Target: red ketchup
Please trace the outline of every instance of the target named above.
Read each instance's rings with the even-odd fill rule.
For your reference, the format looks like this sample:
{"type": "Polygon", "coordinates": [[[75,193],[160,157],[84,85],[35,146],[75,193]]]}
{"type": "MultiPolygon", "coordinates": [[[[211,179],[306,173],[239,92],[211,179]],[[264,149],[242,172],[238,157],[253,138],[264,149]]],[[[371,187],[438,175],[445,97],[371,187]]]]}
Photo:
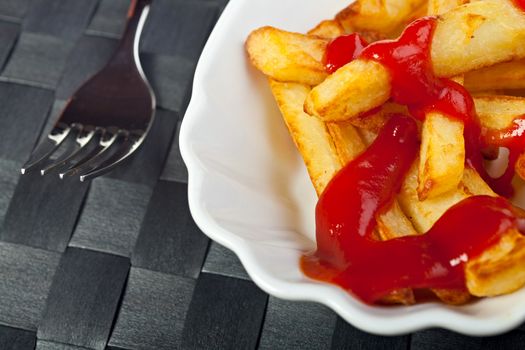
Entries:
{"type": "MultiPolygon", "coordinates": [[[[391,117],[374,142],[363,154],[351,162],[334,177],[321,196],[316,207],[316,233],[318,249],[315,253],[302,258],[301,265],[305,274],[313,278],[338,284],[367,303],[374,303],[390,292],[402,288],[432,288],[465,289],[464,264],[498,241],[503,233],[523,226],[523,215],[502,197],[476,196],[467,198],[449,209],[425,235],[404,237],[386,241],[373,240],[372,233],[376,225],[376,217],[389,207],[419,149],[417,124],[410,118],[396,115],[391,117]]],[[[399,39],[373,43],[365,48],[357,58],[378,61],[390,71],[393,101],[407,106],[412,117],[422,120],[427,112],[438,111],[449,117],[464,122],[467,164],[476,169],[500,192],[506,193],[512,176],[508,174],[499,179],[490,179],[482,165],[481,148],[485,139],[488,145],[509,146],[512,155],[525,146],[523,139],[512,135],[523,132],[525,123],[497,133],[486,133],[482,137],[472,98],[464,87],[449,79],[439,78],[434,75],[430,58],[430,47],[437,18],[427,17],[414,22],[406,28],[399,39]]],[[[334,71],[358,56],[355,42],[362,42],[354,38],[335,40],[328,46],[326,55],[327,69],[334,71]],[[343,44],[349,39],[348,48],[343,44]]]]}
{"type": "Polygon", "coordinates": [[[520,155],[525,149],[525,117],[520,117],[515,119],[510,127],[500,130],[483,130],[484,143],[488,146],[505,147],[509,150],[509,159],[507,168],[503,174],[498,178],[489,180],[491,187],[498,193],[509,196],[513,195],[513,189],[511,185],[515,170],[515,165],[520,155]]]}
{"type": "Polygon", "coordinates": [[[336,38],[329,44],[330,49],[327,50],[324,58],[326,69],[329,73],[333,73],[338,69],[359,56],[362,51],[368,44],[359,34],[354,33],[336,38]]]}
{"type": "MultiPolygon", "coordinates": [[[[465,128],[464,132],[466,156],[466,164],[475,169],[496,192],[507,197],[513,196],[513,189],[511,183],[514,173],[514,168],[509,166],[505,175],[497,179],[492,179],[488,174],[483,166],[483,157],[481,151],[486,145],[482,142],[480,125],[475,112],[475,108],[472,97],[463,86],[449,79],[436,77],[433,72],[430,54],[432,38],[437,21],[435,17],[426,17],[415,21],[409,25],[397,40],[385,40],[376,42],[366,47],[357,58],[374,60],[380,63],[388,69],[391,76],[392,94],[391,99],[397,103],[407,105],[412,116],[420,120],[424,120],[426,112],[437,111],[450,118],[463,121],[465,128]]],[[[326,57],[343,57],[336,55],[338,51],[342,50],[341,45],[334,45],[330,44],[327,48],[326,57]]]]}
{"type": "Polygon", "coordinates": [[[520,9],[524,11],[525,11],[525,0],[514,0],[515,5],[520,9]]]}
{"type": "Polygon", "coordinates": [[[497,242],[503,233],[512,228],[518,228],[520,221],[519,215],[506,199],[499,197],[479,196],[466,199],[449,209],[425,235],[404,237],[386,241],[378,241],[372,237],[377,215],[381,214],[391,203],[419,149],[416,123],[407,117],[397,115],[391,117],[374,142],[363,154],[351,162],[334,177],[321,196],[316,207],[316,235],[318,249],[314,254],[302,257],[301,266],[307,276],[337,284],[354,294],[366,303],[374,303],[390,292],[402,288],[446,288],[465,289],[464,263],[483,252],[487,247],[497,242]]]}

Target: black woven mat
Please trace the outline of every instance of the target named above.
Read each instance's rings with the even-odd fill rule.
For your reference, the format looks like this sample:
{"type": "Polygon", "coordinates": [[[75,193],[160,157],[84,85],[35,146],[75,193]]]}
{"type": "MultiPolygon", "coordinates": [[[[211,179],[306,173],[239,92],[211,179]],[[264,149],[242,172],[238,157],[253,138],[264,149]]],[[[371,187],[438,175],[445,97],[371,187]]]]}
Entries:
{"type": "Polygon", "coordinates": [[[188,211],[187,196],[187,174],[178,149],[178,130],[189,98],[194,67],[207,37],[227,0],[154,0],[141,46],[142,63],[158,98],[157,119],[145,145],[131,162],[108,175],[83,185],[76,179],[61,182],[54,177],[19,176],[19,167],[28,157],[37,140],[44,135],[71,93],[106,61],[114,48],[122,31],[129,0],[0,0],[0,219],[3,224],[0,233],[0,349],[221,349],[399,349],[522,348],[525,341],[525,327],[493,338],[471,338],[441,330],[430,330],[399,337],[377,337],[362,332],[347,324],[327,308],[316,304],[285,301],[270,297],[252,283],[232,253],[207,239],[196,227],[188,211]]]}

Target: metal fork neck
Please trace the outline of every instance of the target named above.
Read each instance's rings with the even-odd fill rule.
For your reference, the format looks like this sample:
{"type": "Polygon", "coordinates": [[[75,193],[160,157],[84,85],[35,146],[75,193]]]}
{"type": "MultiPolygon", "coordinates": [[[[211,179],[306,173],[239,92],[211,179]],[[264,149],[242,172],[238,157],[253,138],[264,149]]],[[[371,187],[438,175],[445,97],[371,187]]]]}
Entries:
{"type": "Polygon", "coordinates": [[[142,30],[142,28],[148,14],[152,0],[132,0],[128,10],[127,21],[126,27],[119,45],[110,63],[121,63],[122,56],[133,55],[138,54],[138,45],[142,30]]]}

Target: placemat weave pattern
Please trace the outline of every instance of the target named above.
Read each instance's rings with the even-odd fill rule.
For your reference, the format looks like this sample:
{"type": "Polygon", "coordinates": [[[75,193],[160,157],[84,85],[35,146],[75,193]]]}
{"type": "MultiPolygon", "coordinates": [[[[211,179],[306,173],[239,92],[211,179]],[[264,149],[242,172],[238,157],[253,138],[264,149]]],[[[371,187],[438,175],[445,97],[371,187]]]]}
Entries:
{"type": "Polygon", "coordinates": [[[144,69],[154,88],[158,102],[156,121],[146,142],[132,161],[106,176],[84,184],[75,179],[61,181],[53,176],[19,175],[19,169],[38,140],[47,133],[67,99],[84,80],[100,68],[112,53],[122,32],[129,0],[0,0],[0,223],[0,349],[37,349],[41,350],[106,349],[401,349],[522,348],[525,343],[525,326],[498,337],[472,338],[441,330],[428,330],[401,337],[379,337],[364,333],[347,324],[326,308],[316,304],[284,301],[267,295],[251,281],[233,253],[206,238],[195,225],[189,213],[187,199],[187,173],[178,148],[178,131],[190,96],[193,72],[204,43],[227,0],[154,0],[141,45],[141,55],[144,69]]]}

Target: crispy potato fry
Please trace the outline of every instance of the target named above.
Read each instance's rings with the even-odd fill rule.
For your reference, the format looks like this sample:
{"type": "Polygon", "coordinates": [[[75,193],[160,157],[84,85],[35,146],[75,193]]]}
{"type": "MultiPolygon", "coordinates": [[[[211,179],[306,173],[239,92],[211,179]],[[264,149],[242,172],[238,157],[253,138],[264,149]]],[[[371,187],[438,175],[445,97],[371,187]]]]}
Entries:
{"type": "Polygon", "coordinates": [[[465,74],[465,85],[469,91],[474,92],[484,91],[498,89],[512,90],[525,88],[525,60],[521,59],[521,60],[512,61],[498,64],[469,72],[465,74]]]}
{"type": "MultiPolygon", "coordinates": [[[[463,132],[465,127],[461,121],[453,120],[442,114],[437,112],[433,112],[428,114],[423,122],[421,137],[420,158],[418,178],[419,183],[418,190],[419,199],[422,200],[435,197],[452,190],[456,189],[461,179],[463,173],[465,158],[465,149],[463,132]]],[[[454,8],[463,3],[463,0],[429,0],[428,13],[432,15],[442,13],[454,8]]],[[[458,83],[463,84],[463,75],[453,78],[458,83]]]]}
{"type": "MultiPolygon", "coordinates": [[[[509,96],[480,96],[475,98],[474,98],[479,120],[483,127],[490,129],[503,129],[509,127],[516,118],[525,116],[525,98],[509,96]]],[[[515,171],[520,178],[525,179],[525,151],[518,158],[515,164],[515,171]]]]}
{"type": "Polygon", "coordinates": [[[420,159],[418,171],[418,195],[420,200],[437,197],[442,194],[450,191],[456,189],[462,178],[465,160],[465,146],[463,134],[464,126],[462,122],[451,119],[439,113],[427,113],[423,124],[421,136],[420,159]]]}
{"type": "Polygon", "coordinates": [[[312,30],[308,31],[308,35],[314,35],[323,38],[329,39],[333,39],[345,34],[347,34],[341,24],[335,20],[325,20],[319,24],[312,30]]]}
{"type": "Polygon", "coordinates": [[[521,44],[525,38],[525,14],[514,5],[512,0],[486,0],[484,1],[475,1],[456,8],[440,16],[433,38],[431,53],[433,68],[437,75],[449,77],[498,63],[525,56],[525,47],[521,44]]]}
{"type": "Polygon", "coordinates": [[[480,96],[474,97],[474,101],[479,120],[482,125],[483,126],[490,129],[503,129],[509,126],[515,118],[525,115],[525,98],[509,96],[497,96],[487,95],[485,96],[480,96]]]}
{"type": "MultiPolygon", "coordinates": [[[[525,46],[520,44],[525,40],[525,16],[508,0],[486,0],[473,2],[453,9],[440,17],[432,40],[431,58],[435,74],[440,77],[451,77],[471,70],[525,56],[525,46]]],[[[338,70],[310,92],[305,104],[305,111],[326,121],[346,120],[355,117],[384,103],[390,97],[384,93],[390,91],[390,77],[387,69],[376,63],[376,65],[357,59],[338,70]]]]}
{"type": "Polygon", "coordinates": [[[496,245],[487,250],[480,256],[467,263],[465,271],[467,286],[471,294],[477,296],[493,296],[510,293],[522,287],[525,283],[525,236],[516,230],[512,230],[506,233],[496,245]]]}
{"type": "Polygon", "coordinates": [[[456,7],[470,2],[470,0],[429,0],[428,3],[427,9],[428,13],[428,15],[438,15],[444,13],[453,9],[456,7]]]}
{"type": "Polygon", "coordinates": [[[324,82],[312,89],[305,102],[305,110],[308,114],[320,117],[324,121],[342,121],[359,115],[383,104],[390,98],[390,74],[386,68],[379,63],[372,61],[357,59],[341,68],[324,80],[324,82]]]}
{"type": "Polygon", "coordinates": [[[336,15],[336,18],[346,30],[352,30],[361,32],[366,31],[376,32],[387,35],[410,18],[412,18],[414,11],[426,4],[426,0],[358,0],[351,4],[336,15]]]}
{"type": "Polygon", "coordinates": [[[323,81],[327,75],[322,59],[325,52],[328,40],[315,36],[309,36],[297,33],[293,33],[281,30],[271,27],[262,27],[252,32],[249,36],[246,42],[246,47],[252,64],[268,76],[276,80],[286,82],[294,82],[309,85],[316,85],[323,81]]]}
{"type": "Polygon", "coordinates": [[[303,157],[305,163],[310,177],[318,195],[320,195],[330,180],[341,167],[333,141],[324,123],[304,113],[302,109],[302,105],[306,96],[310,90],[309,86],[293,83],[282,83],[270,79],[270,86],[291,135],[300,153],[303,157]]]}
{"type": "Polygon", "coordinates": [[[333,141],[341,164],[343,165],[355,158],[366,149],[366,145],[361,139],[357,131],[353,125],[346,121],[347,122],[331,123],[326,123],[329,133],[333,141]]]}

